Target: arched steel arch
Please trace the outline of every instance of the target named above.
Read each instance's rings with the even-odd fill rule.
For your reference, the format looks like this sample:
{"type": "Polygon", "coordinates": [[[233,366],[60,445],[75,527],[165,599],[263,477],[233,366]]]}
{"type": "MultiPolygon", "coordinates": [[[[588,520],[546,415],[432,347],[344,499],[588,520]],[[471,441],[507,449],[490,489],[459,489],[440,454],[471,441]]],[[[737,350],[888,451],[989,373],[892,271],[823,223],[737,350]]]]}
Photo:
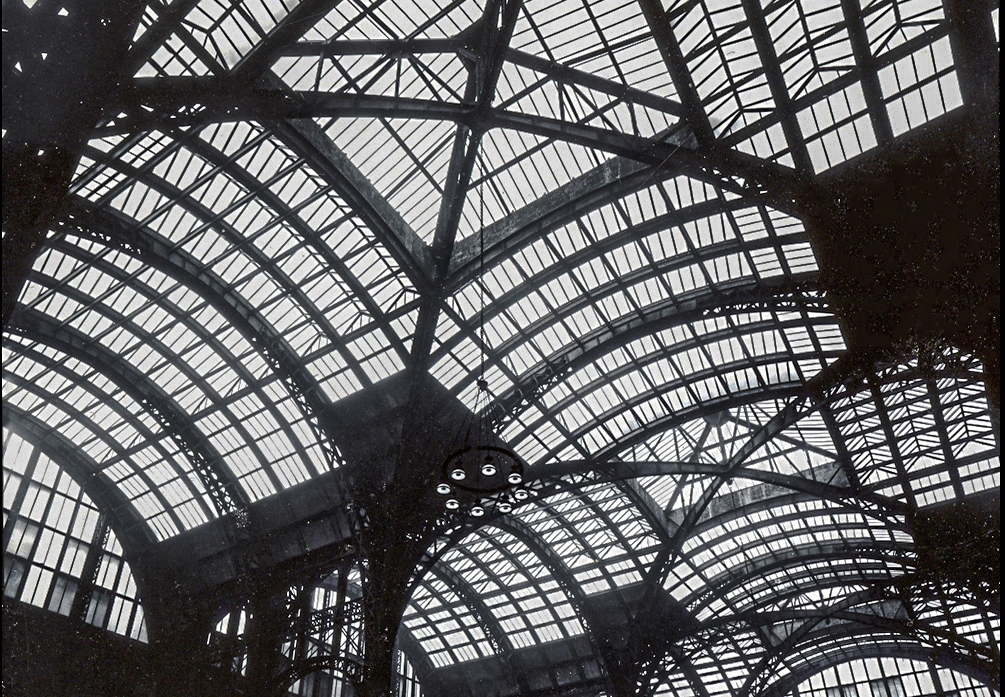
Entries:
{"type": "Polygon", "coordinates": [[[3,403],[3,425],[29,442],[66,471],[90,498],[101,512],[108,517],[109,524],[123,548],[127,560],[136,567],[140,579],[144,578],[145,563],[157,542],[145,522],[129,501],[89,455],[66,437],[50,428],[31,414],[13,405],[3,403]]]}
{"type": "Polygon", "coordinates": [[[131,254],[149,266],[185,285],[203,298],[231,323],[251,345],[255,347],[284,382],[315,434],[330,467],[341,464],[337,446],[324,424],[323,416],[331,406],[331,402],[282,336],[241,296],[232,292],[225,282],[198,260],[184,250],[171,245],[158,234],[147,228],[126,220],[119,214],[108,209],[88,210],[83,201],[78,201],[80,208],[57,226],[61,229],[71,229],[83,236],[131,254]]]}
{"type": "MultiPolygon", "coordinates": [[[[145,471],[140,471],[138,475],[178,530],[184,529],[184,525],[173,508],[156,486],[145,471]]],[[[40,399],[51,403],[55,401],[52,395],[32,381],[12,373],[7,373],[4,378],[19,388],[29,392],[40,399]]],[[[93,433],[104,435],[105,431],[83,412],[60,400],[56,405],[75,421],[93,433]]],[[[51,357],[33,349],[22,349],[22,353],[30,358],[47,366],[56,373],[69,380],[79,377],[63,366],[55,363],[51,357]]],[[[128,413],[117,405],[112,408],[125,420],[131,423],[141,434],[150,433],[142,424],[137,424],[136,415],[128,413]]],[[[112,438],[104,438],[104,443],[114,451],[119,458],[125,460],[128,452],[112,438]]],[[[205,516],[210,519],[214,513],[213,506],[200,499],[199,504],[205,516]]],[[[185,484],[198,500],[203,495],[192,488],[190,483],[185,484]]],[[[148,528],[147,533],[153,534],[148,528]]]]}
{"type": "Polygon", "coordinates": [[[61,326],[44,314],[30,308],[23,308],[12,317],[8,329],[24,336],[44,343],[91,366],[114,381],[116,385],[149,411],[175,441],[188,458],[221,516],[248,506],[249,501],[238,483],[211,442],[192,424],[191,420],[160,387],[150,381],[147,377],[98,343],[72,328],[61,326]]]}
{"type": "MultiPolygon", "coordinates": [[[[96,161],[127,175],[129,181],[136,181],[150,187],[199,220],[203,226],[209,228],[232,245],[239,248],[306,312],[334,346],[342,346],[345,340],[295,282],[282,270],[276,267],[266,255],[253,244],[249,245],[241,232],[223,219],[222,215],[190,197],[187,192],[153,174],[153,167],[175,148],[187,146],[188,142],[198,139],[195,134],[189,133],[178,139],[157,158],[152,158],[140,168],[125,164],[94,148],[88,148],[87,155],[96,161]]],[[[354,367],[354,373],[363,385],[370,385],[369,378],[353,360],[348,364],[354,367]]],[[[396,336],[388,336],[389,342],[403,358],[407,354],[396,336]]],[[[330,252],[324,255],[327,262],[340,265],[330,252]]],[[[108,200],[118,192],[118,186],[103,198],[108,200]]],[[[263,184],[256,182],[255,189],[265,188],[263,184]]],[[[276,212],[279,217],[287,210],[281,209],[276,212]]],[[[314,240],[317,236],[313,231],[308,239],[314,240]]],[[[359,299],[365,302],[365,295],[359,299]]]]}
{"type": "Polygon", "coordinates": [[[589,602],[565,563],[535,532],[520,521],[507,516],[493,522],[493,526],[516,537],[542,562],[565,593],[585,629],[596,654],[604,666],[613,690],[615,677],[610,673],[617,667],[612,662],[612,653],[604,648],[604,641],[598,632],[599,624],[598,619],[589,602]]]}
{"type": "MultiPolygon", "coordinates": [[[[467,608],[469,608],[491,644],[497,656],[506,666],[515,671],[513,676],[522,694],[530,691],[524,672],[514,665],[516,648],[492,611],[468,581],[441,560],[432,566],[430,573],[445,583],[461,600],[467,608]]],[[[488,573],[484,566],[476,556],[471,558],[482,572],[488,573]]]]}
{"type": "MultiPolygon", "coordinates": [[[[840,543],[828,548],[822,548],[818,545],[809,546],[795,554],[781,558],[769,555],[753,560],[742,573],[726,573],[709,578],[702,592],[688,599],[688,606],[695,613],[715,599],[774,573],[783,571],[796,582],[819,575],[809,571],[799,576],[792,571],[818,562],[844,560],[860,572],[860,578],[835,578],[832,585],[872,584],[893,582],[889,571],[909,568],[909,559],[902,548],[896,545],[854,544],[840,543]]],[[[802,589],[822,587],[816,582],[811,586],[798,586],[802,589]]]]}
{"type": "MultiPolygon", "coordinates": [[[[702,623],[694,635],[709,634],[709,638],[703,642],[713,647],[716,637],[727,637],[746,626],[754,630],[781,622],[802,623],[777,646],[765,645],[766,652],[744,683],[741,694],[755,693],[777,673],[777,666],[790,653],[831,633],[827,626],[833,621],[840,623],[834,627],[836,632],[887,632],[914,639],[934,648],[948,646],[966,660],[994,666],[998,655],[991,649],[962,637],[952,631],[935,626],[928,622],[906,621],[877,612],[871,612],[856,608],[889,600],[904,601],[896,588],[897,580],[891,580],[887,585],[877,584],[847,596],[828,607],[761,611],[744,611],[733,615],[719,616],[702,623]]],[[[692,641],[695,637],[686,637],[685,641],[692,641]]]]}
{"type": "MultiPolygon", "coordinates": [[[[587,365],[597,358],[640,338],[710,316],[720,316],[739,311],[783,309],[813,309],[824,313],[816,283],[811,280],[795,281],[781,277],[765,281],[754,280],[725,290],[710,286],[678,298],[674,298],[629,314],[589,334],[528,369],[518,382],[496,398],[484,411],[496,423],[502,423],[517,415],[523,405],[556,383],[565,375],[587,365]]],[[[558,315],[548,315],[537,324],[550,324],[558,315]]],[[[496,354],[505,354],[505,345],[492,350],[496,354]]],[[[592,295],[583,295],[583,302],[592,301],[592,295]]],[[[517,336],[512,342],[521,340],[517,336]]]]}
{"type": "MultiPolygon", "coordinates": [[[[258,180],[234,161],[199,138],[184,141],[187,148],[228,175],[230,179],[254,194],[261,203],[275,212],[279,218],[284,221],[324,259],[346,284],[381,329],[389,344],[394,347],[400,355],[404,356],[404,347],[400,339],[389,326],[383,310],[371,296],[364,283],[355,276],[345,263],[323,240],[321,234],[310,226],[301,218],[298,210],[291,208],[263,182],[258,180]]],[[[354,360],[351,353],[340,347],[344,358],[348,361],[354,360]]]]}
{"type": "Polygon", "coordinates": [[[783,697],[804,681],[828,668],[857,659],[891,657],[927,662],[931,661],[941,666],[964,674],[995,689],[1000,683],[1000,676],[987,670],[987,666],[969,660],[947,649],[933,648],[920,645],[915,642],[891,641],[881,641],[866,643],[855,642],[853,638],[849,645],[841,648],[840,654],[827,654],[814,661],[807,661],[801,666],[767,686],[759,693],[760,697],[783,697]]]}
{"type": "MultiPolygon", "coordinates": [[[[227,367],[240,377],[257,395],[291,443],[299,442],[287,420],[281,415],[272,400],[263,393],[257,380],[246,366],[213,334],[168,299],[142,284],[137,284],[138,291],[152,301],[164,306],[171,315],[211,346],[224,361],[227,367]]],[[[108,306],[102,305],[94,311],[113,321],[113,325],[143,339],[165,357],[174,356],[174,352],[167,348],[162,341],[152,336],[130,319],[108,306]]],[[[250,435],[242,421],[231,414],[229,423],[240,435],[243,441],[255,455],[274,489],[279,491],[283,488],[275,474],[266,465],[269,461],[255,438],[250,435]]],[[[89,263],[111,277],[125,282],[124,271],[102,259],[94,259],[78,246],[57,240],[52,245],[60,250],[89,263]]],[[[213,394],[203,377],[185,361],[174,361],[175,367],[207,395],[213,394]]],[[[61,286],[59,292],[84,306],[92,304],[94,299],[82,290],[69,286],[61,286]]],[[[44,287],[54,288],[59,285],[57,281],[37,271],[32,271],[31,279],[44,287]]],[[[308,469],[316,472],[316,466],[311,464],[306,452],[299,452],[298,456],[308,469]]],[[[228,408],[219,398],[213,402],[224,412],[229,412],[228,408]]],[[[92,343],[88,337],[83,343],[92,343]]]]}
{"type": "MultiPolygon", "coordinates": [[[[492,526],[517,537],[543,562],[565,593],[583,624],[597,657],[602,661],[612,690],[619,695],[630,685],[634,684],[635,678],[629,666],[621,666],[614,653],[607,645],[607,640],[599,633],[600,622],[593,607],[563,560],[540,538],[538,534],[516,518],[506,515],[493,521],[492,526]]],[[[704,689],[699,682],[692,685],[698,694],[705,694],[704,689]]],[[[694,675],[685,669],[688,679],[693,682],[694,675]]]]}
{"type": "MultiPolygon", "coordinates": [[[[695,220],[751,206],[741,198],[724,201],[708,201],[692,205],[682,210],[663,213],[641,222],[629,225],[591,244],[536,272],[524,282],[508,290],[484,308],[485,319],[490,320],[508,307],[532,294],[534,290],[615,249],[626,246],[650,236],[695,220]]],[[[526,328],[529,332],[558,318],[567,316],[588,305],[597,297],[602,297],[623,288],[676,270],[721,256],[778,247],[781,243],[769,236],[751,241],[730,240],[694,249],[653,262],[586,292],[526,328]]],[[[666,305],[679,310],[690,310],[692,298],[700,306],[707,293],[717,294],[720,303],[708,305],[709,310],[718,310],[720,305],[739,304],[730,297],[753,285],[762,284],[764,291],[754,302],[771,298],[787,293],[790,307],[811,308],[830,313],[821,298],[812,297],[820,292],[815,272],[804,272],[765,279],[754,278],[740,283],[734,281],[720,288],[713,283],[685,295],[668,299],[666,305]]],[[[785,237],[786,242],[806,241],[806,234],[790,234],[785,237]]],[[[439,354],[458,344],[460,338],[454,338],[445,343],[439,354]]],[[[462,244],[478,237],[474,235],[458,243],[462,244]]],[[[496,350],[506,350],[504,344],[496,350]]]]}

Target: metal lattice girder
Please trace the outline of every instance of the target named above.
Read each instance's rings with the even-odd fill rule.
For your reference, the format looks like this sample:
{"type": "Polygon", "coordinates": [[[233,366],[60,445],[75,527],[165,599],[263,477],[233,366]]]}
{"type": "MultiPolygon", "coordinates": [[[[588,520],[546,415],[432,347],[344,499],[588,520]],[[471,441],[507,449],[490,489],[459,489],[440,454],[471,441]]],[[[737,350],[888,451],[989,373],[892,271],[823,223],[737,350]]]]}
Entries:
{"type": "Polygon", "coordinates": [[[910,609],[905,612],[905,601],[895,588],[904,582],[896,577],[849,595],[827,607],[742,612],[735,615],[717,616],[702,624],[695,634],[725,635],[748,628],[761,628],[781,623],[795,623],[796,628],[777,645],[768,645],[766,654],[748,678],[743,691],[755,693],[777,673],[777,665],[801,643],[813,640],[833,622],[850,623],[909,636],[933,646],[950,646],[963,656],[992,663],[997,659],[993,649],[964,638],[950,628],[943,628],[911,617],[910,609]]]}
{"type": "Polygon", "coordinates": [[[30,339],[38,340],[93,367],[105,375],[146,409],[175,441],[188,458],[220,515],[224,516],[248,507],[247,497],[212,444],[165,392],[142,373],[98,343],[73,328],[62,326],[50,317],[30,308],[24,308],[12,318],[8,330],[30,339]]]}
{"type": "MultiPolygon", "coordinates": [[[[843,394],[859,391],[862,386],[861,381],[867,377],[875,384],[884,384],[906,380],[923,378],[925,372],[939,371],[931,367],[921,371],[917,367],[894,364],[885,367],[876,365],[859,365],[853,356],[838,362],[823,372],[807,385],[777,413],[751,435],[749,439],[722,464],[722,472],[711,485],[706,488],[697,502],[693,504],[674,536],[672,547],[679,550],[722,485],[732,477],[752,454],[774,438],[809,414],[834,401],[843,394]]],[[[946,366],[945,375],[954,377],[961,372],[955,366],[946,366]]],[[[877,402],[877,409],[885,413],[883,404],[877,402]]]]}
{"type": "MultiPolygon", "coordinates": [[[[846,581],[849,586],[860,587],[864,583],[868,588],[856,592],[827,607],[794,609],[752,610],[724,616],[712,616],[681,640],[685,652],[698,650],[714,652],[716,643],[736,634],[754,629],[760,634],[766,652],[748,678],[740,694],[761,694],[779,670],[779,666],[792,652],[821,639],[826,639],[831,632],[875,633],[890,633],[914,639],[933,648],[945,648],[956,653],[964,662],[993,669],[999,662],[998,654],[993,646],[985,646],[961,636],[952,624],[942,627],[918,619],[911,607],[932,592],[925,586],[919,586],[911,575],[891,576],[887,572],[872,580],[846,581]],[[794,624],[794,628],[779,642],[769,640],[764,630],[779,623],[794,624]]],[[[834,551],[855,561],[862,559],[859,553],[846,549],[834,551]]],[[[953,600],[976,605],[976,598],[957,596],[953,600]]],[[[777,608],[784,598],[769,599],[765,600],[777,608]]]]}
{"type": "Polygon", "coordinates": [[[329,468],[342,464],[334,439],[326,431],[322,419],[330,407],[331,402],[282,336],[240,295],[232,292],[226,282],[187,252],[169,243],[151,230],[131,223],[110,210],[87,210],[82,203],[61,221],[57,229],[75,231],[79,234],[134,255],[148,265],[183,284],[198,294],[233,324],[247,341],[259,351],[286,386],[313,431],[329,468]]]}
{"type": "Polygon", "coordinates": [[[913,560],[905,547],[891,544],[878,545],[872,541],[865,543],[838,542],[826,545],[816,544],[793,548],[792,555],[780,559],[767,555],[749,561],[739,573],[723,573],[707,579],[705,588],[690,599],[689,607],[695,614],[707,608],[713,601],[729,594],[760,578],[764,578],[776,573],[784,573],[794,581],[802,582],[804,576],[815,577],[811,572],[802,573],[798,570],[820,562],[847,563],[855,578],[851,581],[839,580],[834,584],[886,582],[891,570],[908,570],[913,560]]]}
{"type": "Polygon", "coordinates": [[[121,111],[130,109],[129,103],[140,103],[157,110],[150,113],[141,111],[123,118],[122,124],[103,127],[97,134],[109,135],[157,126],[162,128],[231,121],[250,120],[266,123],[311,118],[403,118],[452,121],[482,133],[499,128],[572,143],[691,176],[739,195],[764,197],[781,210],[794,210],[793,198],[805,185],[804,179],[791,168],[723,147],[701,152],[673,142],[537,115],[529,115],[494,107],[477,108],[471,105],[364,94],[335,94],[261,88],[236,92],[219,78],[159,78],[154,83],[140,79],[128,88],[121,111]],[[199,110],[192,112],[186,107],[199,104],[199,110]]]}
{"type": "Polygon", "coordinates": [[[331,607],[312,611],[308,616],[309,634],[317,635],[346,624],[357,624],[363,621],[362,601],[358,598],[347,598],[343,609],[331,607]]]}

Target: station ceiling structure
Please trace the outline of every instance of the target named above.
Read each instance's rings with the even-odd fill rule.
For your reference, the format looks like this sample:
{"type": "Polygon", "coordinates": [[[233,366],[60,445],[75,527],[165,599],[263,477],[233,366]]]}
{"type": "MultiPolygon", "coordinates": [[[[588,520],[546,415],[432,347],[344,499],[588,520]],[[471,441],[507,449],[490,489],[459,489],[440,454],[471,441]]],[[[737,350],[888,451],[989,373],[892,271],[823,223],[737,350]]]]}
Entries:
{"type": "Polygon", "coordinates": [[[366,694],[483,695],[782,695],[855,660],[863,671],[944,671],[1000,691],[998,3],[985,0],[496,0],[12,1],[3,3],[3,368],[5,603],[21,601],[148,642],[176,662],[234,675],[234,689],[251,694],[366,694]],[[465,423],[485,424],[523,463],[522,482],[448,509],[435,488],[465,423]]]}

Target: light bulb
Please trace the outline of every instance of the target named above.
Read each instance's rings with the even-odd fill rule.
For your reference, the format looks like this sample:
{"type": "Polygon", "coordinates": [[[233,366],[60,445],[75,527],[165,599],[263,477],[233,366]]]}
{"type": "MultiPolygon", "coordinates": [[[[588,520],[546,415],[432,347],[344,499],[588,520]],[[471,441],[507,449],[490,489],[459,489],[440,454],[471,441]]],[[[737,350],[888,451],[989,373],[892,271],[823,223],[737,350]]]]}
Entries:
{"type": "Polygon", "coordinates": [[[524,489],[519,489],[514,492],[514,497],[518,500],[525,500],[529,497],[529,493],[524,489]]]}
{"type": "Polygon", "coordinates": [[[482,465],[481,470],[482,475],[486,477],[491,477],[495,475],[498,470],[495,464],[488,462],[482,465]]]}
{"type": "Polygon", "coordinates": [[[451,498],[446,501],[445,505],[447,509],[452,510],[458,510],[460,503],[455,499],[451,498]]]}
{"type": "Polygon", "coordinates": [[[439,483],[436,488],[437,493],[441,495],[448,495],[451,493],[452,489],[449,484],[443,483],[439,483]]]}
{"type": "Polygon", "coordinates": [[[466,477],[466,473],[463,469],[458,467],[454,469],[450,472],[450,478],[456,481],[463,481],[466,477]]]}
{"type": "Polygon", "coordinates": [[[512,511],[513,507],[511,503],[503,501],[497,506],[497,510],[502,513],[508,513],[512,511]]]}
{"type": "Polygon", "coordinates": [[[518,472],[511,472],[507,478],[508,483],[512,485],[516,485],[521,484],[523,480],[522,475],[518,472]]]}
{"type": "Polygon", "coordinates": [[[479,505],[475,505],[470,512],[472,516],[476,517],[480,517],[484,515],[485,511],[483,507],[479,505]]]}

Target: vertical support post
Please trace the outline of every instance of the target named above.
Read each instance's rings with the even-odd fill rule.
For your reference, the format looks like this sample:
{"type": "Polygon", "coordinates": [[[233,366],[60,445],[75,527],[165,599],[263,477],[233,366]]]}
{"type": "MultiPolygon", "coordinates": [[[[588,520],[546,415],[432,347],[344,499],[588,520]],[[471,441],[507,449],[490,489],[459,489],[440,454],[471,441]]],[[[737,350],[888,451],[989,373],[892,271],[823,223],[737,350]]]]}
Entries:
{"type": "Polygon", "coordinates": [[[104,548],[108,540],[110,530],[107,516],[102,512],[93,534],[80,577],[80,581],[71,606],[70,616],[73,620],[83,623],[86,619],[86,615],[95,586],[96,587],[100,570],[100,563],[104,555],[104,548]]]}
{"type": "Polygon", "coordinates": [[[257,594],[252,603],[253,614],[248,619],[247,632],[248,680],[253,694],[257,697],[275,697],[280,694],[278,679],[282,655],[281,651],[283,639],[286,635],[289,621],[289,610],[287,604],[286,589],[266,588],[257,594]]]}

